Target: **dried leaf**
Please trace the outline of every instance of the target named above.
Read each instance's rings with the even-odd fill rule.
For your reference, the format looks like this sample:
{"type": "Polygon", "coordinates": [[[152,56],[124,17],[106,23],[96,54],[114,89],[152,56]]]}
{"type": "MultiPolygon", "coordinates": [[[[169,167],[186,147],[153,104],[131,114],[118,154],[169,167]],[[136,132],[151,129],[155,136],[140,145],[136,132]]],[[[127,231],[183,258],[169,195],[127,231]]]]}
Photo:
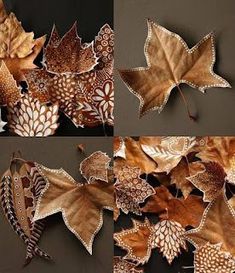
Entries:
{"type": "Polygon", "coordinates": [[[235,212],[232,208],[228,203],[227,198],[224,191],[214,200],[208,205],[205,211],[200,224],[197,228],[187,231],[186,236],[187,238],[197,249],[206,245],[207,241],[212,244],[216,244],[221,243],[221,250],[228,252],[235,256],[235,240],[234,242],[235,234],[235,228],[234,230],[235,222],[235,212]]]}
{"type": "Polygon", "coordinates": [[[20,136],[26,136],[30,137],[35,136],[46,136],[53,135],[55,131],[59,125],[57,122],[59,117],[58,114],[58,105],[53,105],[49,106],[43,105],[37,100],[31,97],[26,93],[16,105],[10,104],[8,108],[8,113],[7,119],[8,117],[9,130],[14,133],[20,136]]]}
{"type": "Polygon", "coordinates": [[[233,256],[227,252],[221,251],[221,244],[214,244],[206,243],[206,244],[195,251],[194,258],[194,263],[195,273],[212,273],[216,272],[227,273],[233,273],[235,270],[235,260],[233,256]]]}
{"type": "Polygon", "coordinates": [[[123,259],[123,258],[116,256],[114,258],[114,262],[113,269],[114,269],[113,273],[144,273],[143,269],[138,269],[136,268],[136,264],[130,262],[123,259]]]}
{"type": "Polygon", "coordinates": [[[186,242],[184,237],[185,231],[183,227],[178,223],[174,221],[163,220],[158,223],[154,226],[153,227],[153,233],[154,233],[152,241],[152,248],[156,248],[156,247],[160,249],[160,251],[167,260],[170,265],[175,258],[181,253],[181,248],[182,248],[186,250],[187,249],[186,242]]]}
{"type": "Polygon", "coordinates": [[[145,48],[147,67],[142,67],[126,70],[121,70],[120,74],[130,91],[140,99],[140,114],[141,116],[153,110],[157,110],[161,112],[167,102],[171,92],[174,87],[178,87],[182,83],[187,84],[194,88],[198,89],[202,92],[209,88],[216,87],[230,87],[229,83],[213,72],[213,68],[215,61],[215,50],[213,33],[208,34],[195,46],[190,50],[185,41],[178,35],[169,31],[161,26],[148,20],[148,37],[146,41],[145,48]]]}
{"type": "Polygon", "coordinates": [[[191,226],[195,227],[200,223],[201,219],[204,209],[204,205],[201,197],[193,195],[190,195],[187,199],[179,198],[174,198],[167,188],[163,186],[155,188],[156,194],[150,197],[145,205],[142,209],[143,212],[147,212],[159,214],[160,219],[174,221],[180,223],[184,227],[191,226]]]}
{"type": "Polygon", "coordinates": [[[43,231],[44,227],[44,221],[39,221],[33,222],[33,218],[35,211],[36,203],[38,200],[39,194],[46,184],[44,180],[38,172],[33,162],[28,162],[18,157],[14,157],[11,162],[9,169],[4,173],[1,180],[0,193],[2,209],[11,226],[18,236],[23,240],[27,247],[25,265],[29,263],[35,255],[43,258],[50,259],[50,256],[41,250],[38,246],[38,242],[43,231]]]}
{"type": "Polygon", "coordinates": [[[235,184],[235,137],[209,137],[205,149],[201,150],[197,155],[197,157],[201,159],[202,161],[211,162],[209,161],[215,162],[221,165],[224,169],[227,175],[226,179],[227,179],[229,183],[235,184]]]}
{"type": "Polygon", "coordinates": [[[119,232],[114,234],[114,238],[117,243],[117,245],[127,251],[127,255],[123,258],[133,261],[137,262],[137,264],[142,264],[147,263],[149,259],[151,254],[151,227],[150,223],[146,218],[144,222],[140,222],[135,220],[131,220],[133,221],[133,228],[119,232]]]}
{"type": "Polygon", "coordinates": [[[92,246],[94,238],[101,228],[103,224],[103,210],[106,209],[113,210],[113,184],[98,180],[93,180],[92,182],[83,184],[77,182],[67,173],[63,169],[53,170],[47,168],[41,165],[37,165],[38,170],[47,182],[46,186],[39,198],[36,209],[34,220],[39,220],[56,213],[61,212],[65,223],[68,228],[82,243],[91,255],[92,253],[92,246]]]}
{"type": "Polygon", "coordinates": [[[193,185],[204,193],[203,201],[207,202],[211,202],[213,200],[220,194],[224,187],[226,174],[223,168],[218,164],[214,162],[202,162],[204,163],[200,163],[206,168],[202,171],[198,172],[198,173],[187,178],[193,185]]]}
{"type": "Polygon", "coordinates": [[[125,166],[119,170],[116,175],[117,180],[115,184],[116,203],[117,207],[127,214],[130,212],[134,213],[141,216],[140,206],[138,205],[142,203],[150,196],[155,194],[155,190],[144,180],[140,178],[141,170],[137,167],[133,167],[125,166]]]}
{"type": "Polygon", "coordinates": [[[108,169],[111,159],[106,153],[103,153],[99,151],[93,153],[88,157],[81,162],[80,167],[80,171],[83,176],[87,181],[89,183],[93,181],[91,180],[100,180],[106,182],[108,182],[108,169]]]}

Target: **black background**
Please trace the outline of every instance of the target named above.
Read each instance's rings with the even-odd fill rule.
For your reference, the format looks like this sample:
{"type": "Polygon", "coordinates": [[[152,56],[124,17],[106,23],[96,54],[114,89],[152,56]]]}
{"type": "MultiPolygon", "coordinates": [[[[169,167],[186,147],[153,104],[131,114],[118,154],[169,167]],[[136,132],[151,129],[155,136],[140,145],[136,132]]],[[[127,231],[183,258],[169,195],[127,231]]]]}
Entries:
{"type": "MultiPolygon", "coordinates": [[[[78,25],[78,33],[83,42],[91,42],[95,37],[102,26],[107,23],[113,28],[113,0],[31,0],[5,0],[4,2],[8,11],[14,12],[26,31],[32,31],[35,33],[35,37],[39,37],[46,34],[50,35],[53,24],[56,24],[58,30],[61,35],[65,34],[77,19],[78,25]]],[[[113,135],[113,128],[110,126],[106,126],[104,130],[103,125],[93,128],[76,128],[70,120],[63,113],[59,120],[60,126],[56,132],[56,135],[79,135],[84,136],[113,135]]],[[[0,135],[9,135],[9,133],[7,132],[0,135]]],[[[5,114],[2,118],[6,121],[5,114]]]]}

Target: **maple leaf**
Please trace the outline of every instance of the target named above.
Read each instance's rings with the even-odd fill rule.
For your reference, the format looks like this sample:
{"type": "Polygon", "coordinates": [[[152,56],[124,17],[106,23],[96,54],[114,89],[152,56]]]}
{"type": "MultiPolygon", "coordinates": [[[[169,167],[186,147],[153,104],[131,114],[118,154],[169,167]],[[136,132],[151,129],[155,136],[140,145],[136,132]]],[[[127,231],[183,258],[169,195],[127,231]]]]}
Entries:
{"type": "Polygon", "coordinates": [[[133,263],[125,260],[123,258],[116,256],[114,257],[113,268],[114,269],[113,273],[144,273],[143,270],[143,269],[136,268],[136,264],[133,263]]]}
{"type": "Polygon", "coordinates": [[[155,194],[155,190],[144,180],[140,178],[141,170],[137,167],[124,166],[122,169],[120,169],[116,175],[117,180],[114,185],[115,189],[116,201],[117,207],[121,209],[125,213],[131,212],[141,216],[140,208],[139,204],[144,202],[146,198],[154,194],[155,194]]]}
{"type": "Polygon", "coordinates": [[[151,232],[152,234],[151,228],[152,230],[150,223],[147,218],[144,220],[146,221],[142,222],[136,220],[132,220],[133,222],[133,227],[130,229],[121,231],[114,234],[114,238],[117,243],[117,245],[127,251],[127,255],[123,258],[126,259],[131,260],[137,262],[137,264],[142,264],[147,263],[149,259],[151,254],[151,232]]]}
{"type": "Polygon", "coordinates": [[[183,157],[186,157],[189,153],[198,149],[200,145],[205,145],[204,139],[195,137],[141,137],[139,141],[140,141],[141,147],[145,153],[155,161],[158,165],[156,172],[166,172],[167,174],[175,167],[176,167],[183,157]]]}
{"type": "Polygon", "coordinates": [[[222,251],[225,251],[231,253],[231,255],[235,256],[235,240],[234,242],[235,234],[235,228],[234,230],[235,222],[235,212],[229,204],[224,190],[220,195],[209,204],[206,209],[203,215],[200,225],[195,229],[190,230],[186,232],[186,236],[187,240],[191,242],[197,249],[203,246],[208,242],[212,244],[216,244],[221,243],[221,247],[222,251]]]}
{"type": "Polygon", "coordinates": [[[217,163],[213,162],[202,162],[201,164],[203,165],[205,169],[204,170],[199,172],[194,175],[187,178],[193,185],[204,193],[204,195],[203,199],[205,202],[209,202],[215,199],[220,192],[222,191],[224,187],[226,175],[223,168],[217,163]]]}
{"type": "Polygon", "coordinates": [[[8,115],[7,115],[9,130],[14,133],[20,136],[28,137],[37,136],[48,136],[54,134],[59,125],[57,122],[59,117],[58,112],[58,105],[53,105],[49,106],[43,105],[37,100],[31,97],[26,93],[17,104],[9,104],[8,109],[8,115]]]}
{"type": "Polygon", "coordinates": [[[235,260],[233,256],[227,252],[221,251],[221,244],[214,244],[206,243],[206,244],[195,251],[194,256],[194,263],[195,273],[212,273],[216,272],[227,273],[233,273],[235,270],[235,260]]]}
{"type": "Polygon", "coordinates": [[[181,247],[186,250],[187,249],[186,242],[184,237],[185,231],[183,227],[178,223],[174,221],[163,220],[153,226],[153,233],[154,233],[152,241],[152,248],[156,248],[156,247],[160,249],[160,251],[167,260],[170,265],[176,256],[177,257],[180,252],[181,254],[181,247]]]}
{"type": "Polygon", "coordinates": [[[2,122],[1,112],[1,108],[0,111],[0,132],[3,132],[5,130],[3,129],[4,127],[7,123],[3,121],[2,122]]]}
{"type": "Polygon", "coordinates": [[[76,181],[67,173],[62,169],[56,170],[52,170],[37,164],[37,167],[40,173],[47,183],[45,188],[41,194],[38,201],[34,218],[35,221],[41,219],[59,212],[61,212],[65,223],[68,228],[83,244],[90,254],[92,254],[92,246],[95,235],[98,233],[103,224],[103,210],[106,209],[113,210],[113,184],[98,180],[94,180],[91,182],[82,184],[76,181]]]}
{"type": "Polygon", "coordinates": [[[192,195],[185,199],[181,198],[174,198],[167,188],[164,185],[159,187],[155,188],[156,194],[149,197],[149,198],[145,206],[141,210],[144,212],[155,213],[159,214],[160,219],[165,220],[171,220],[177,222],[182,225],[182,227],[192,226],[195,227],[200,223],[202,215],[204,211],[204,205],[201,197],[192,195]]]}
{"type": "Polygon", "coordinates": [[[215,50],[213,33],[211,33],[206,36],[195,46],[191,49],[187,46],[186,42],[178,35],[149,20],[148,21],[148,37],[145,44],[145,54],[147,63],[147,67],[142,67],[126,70],[120,70],[120,75],[130,91],[140,99],[140,117],[153,110],[158,110],[159,114],[167,102],[171,92],[174,87],[178,87],[181,95],[183,94],[178,86],[182,83],[187,84],[194,88],[198,89],[202,92],[211,87],[230,87],[229,83],[214,73],[213,68],[215,61],[215,50]]]}
{"type": "Polygon", "coordinates": [[[81,39],[77,33],[77,23],[75,22],[71,29],[59,40],[58,33],[54,25],[51,36],[52,37],[49,42],[44,51],[44,64],[49,72],[54,73],[75,73],[79,74],[87,72],[92,70],[98,63],[98,59],[95,54],[94,49],[93,43],[87,44],[82,44],[81,39]]]}
{"type": "Polygon", "coordinates": [[[205,149],[202,149],[197,155],[197,157],[204,161],[208,162],[211,161],[215,162],[221,165],[224,169],[226,173],[226,179],[230,183],[235,184],[235,137],[209,137],[205,149]]]}

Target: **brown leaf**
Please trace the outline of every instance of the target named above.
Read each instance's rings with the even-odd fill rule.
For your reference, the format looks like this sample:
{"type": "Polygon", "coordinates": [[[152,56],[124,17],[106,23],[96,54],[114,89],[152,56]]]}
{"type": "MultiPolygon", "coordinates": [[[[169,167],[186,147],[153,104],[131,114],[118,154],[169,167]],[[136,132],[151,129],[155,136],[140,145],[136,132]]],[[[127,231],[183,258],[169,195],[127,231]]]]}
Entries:
{"type": "Polygon", "coordinates": [[[195,273],[212,273],[216,272],[227,273],[233,273],[235,270],[235,261],[234,257],[227,252],[221,251],[221,244],[211,244],[208,242],[203,246],[196,250],[194,254],[194,263],[195,273]]]}
{"type": "Polygon", "coordinates": [[[221,165],[224,169],[227,175],[226,179],[227,179],[229,183],[231,183],[235,184],[235,137],[209,137],[205,149],[201,150],[197,155],[197,157],[201,159],[203,161],[210,162],[208,161],[216,162],[221,165]]]}
{"type": "Polygon", "coordinates": [[[140,206],[139,205],[144,202],[147,198],[155,193],[155,191],[152,186],[149,185],[144,179],[140,178],[141,170],[137,167],[133,167],[125,166],[120,169],[116,175],[117,180],[115,184],[114,183],[115,188],[116,200],[117,207],[125,213],[131,212],[141,216],[140,206]]]}
{"type": "Polygon", "coordinates": [[[205,169],[187,178],[193,185],[204,193],[204,195],[203,200],[206,202],[210,202],[216,198],[220,193],[223,190],[225,182],[226,174],[223,168],[218,163],[212,162],[202,162],[202,167],[203,165],[205,169]]]}
{"type": "Polygon", "coordinates": [[[125,230],[122,231],[114,234],[114,238],[117,243],[117,245],[127,251],[127,255],[123,258],[133,261],[137,262],[138,264],[142,264],[147,263],[149,259],[151,254],[151,227],[150,222],[146,218],[144,222],[140,222],[135,220],[131,220],[133,221],[133,226],[131,229],[125,230]]]}
{"type": "Polygon", "coordinates": [[[159,186],[161,187],[155,188],[156,194],[150,197],[145,205],[142,209],[143,212],[155,213],[159,214],[160,219],[166,220],[170,220],[175,221],[179,223],[184,227],[191,226],[195,227],[200,223],[201,219],[204,209],[204,205],[202,200],[200,196],[191,195],[186,199],[181,198],[181,199],[174,198],[167,188],[163,186],[159,186]]]}
{"type": "Polygon", "coordinates": [[[121,70],[120,74],[130,91],[140,99],[140,114],[141,116],[153,110],[157,110],[161,112],[167,102],[173,88],[183,83],[187,84],[194,88],[198,89],[202,92],[209,88],[216,87],[230,87],[229,83],[214,73],[213,68],[215,61],[215,50],[213,33],[211,33],[206,36],[195,46],[191,49],[189,49],[185,41],[178,35],[169,31],[161,26],[148,20],[148,37],[145,46],[145,52],[147,64],[147,67],[136,68],[127,70],[121,70]]]}
{"type": "Polygon", "coordinates": [[[139,268],[136,267],[136,264],[130,262],[123,259],[123,258],[116,256],[114,257],[113,270],[114,270],[113,273],[144,273],[143,269],[139,268]]]}
{"type": "Polygon", "coordinates": [[[113,209],[113,187],[112,183],[104,182],[100,180],[95,180],[90,183],[82,184],[76,181],[67,173],[63,169],[57,170],[51,170],[41,165],[37,165],[39,172],[47,182],[45,189],[41,194],[36,209],[34,220],[42,219],[58,212],[61,212],[65,223],[68,228],[82,243],[91,255],[92,253],[92,245],[95,236],[103,225],[103,209],[113,209]]]}
{"type": "Polygon", "coordinates": [[[228,252],[235,256],[235,240],[234,242],[235,234],[235,212],[228,203],[227,198],[224,191],[213,201],[208,205],[203,215],[200,225],[195,229],[187,231],[186,236],[187,238],[197,249],[201,247],[206,245],[206,243],[216,244],[221,243],[221,250],[228,252]]]}

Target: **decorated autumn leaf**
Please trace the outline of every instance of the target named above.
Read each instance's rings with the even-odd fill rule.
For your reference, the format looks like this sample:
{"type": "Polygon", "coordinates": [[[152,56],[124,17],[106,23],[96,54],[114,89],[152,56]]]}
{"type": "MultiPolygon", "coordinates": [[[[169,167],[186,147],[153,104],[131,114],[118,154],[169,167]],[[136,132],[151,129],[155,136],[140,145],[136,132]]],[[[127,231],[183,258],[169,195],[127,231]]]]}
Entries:
{"type": "Polygon", "coordinates": [[[181,95],[183,95],[179,86],[182,83],[190,85],[191,87],[199,89],[203,94],[206,89],[214,87],[230,87],[229,83],[213,72],[213,68],[215,61],[215,49],[213,32],[204,37],[197,45],[190,49],[182,38],[178,35],[169,31],[163,27],[148,20],[148,37],[145,44],[145,54],[147,63],[147,67],[142,67],[125,70],[120,70],[120,75],[130,91],[140,99],[140,117],[153,110],[158,110],[159,114],[167,102],[173,88],[177,87],[181,95]]]}
{"type": "Polygon", "coordinates": [[[176,167],[182,158],[185,157],[191,152],[198,149],[199,146],[205,145],[205,141],[203,138],[191,137],[141,137],[140,140],[141,147],[145,153],[153,159],[158,165],[156,172],[164,172],[168,173],[175,167],[176,167]]]}
{"type": "Polygon", "coordinates": [[[144,273],[143,270],[144,269],[137,269],[136,264],[133,263],[125,260],[123,258],[116,256],[114,257],[113,268],[113,273],[144,273]]]}
{"type": "Polygon", "coordinates": [[[226,173],[226,179],[230,183],[235,184],[235,137],[209,137],[205,149],[201,150],[197,155],[197,157],[201,159],[202,161],[211,162],[209,161],[215,162],[221,165],[224,169],[226,173]]]}
{"type": "Polygon", "coordinates": [[[108,182],[108,171],[109,165],[111,160],[107,154],[99,151],[97,151],[92,154],[81,162],[80,167],[80,171],[83,176],[87,181],[89,183],[93,181],[91,180],[100,180],[106,182],[108,182]]]}
{"type": "Polygon", "coordinates": [[[114,234],[114,238],[117,243],[117,245],[127,251],[127,255],[123,258],[133,261],[138,263],[136,264],[142,264],[147,263],[149,259],[151,254],[151,227],[150,223],[147,218],[144,220],[146,221],[142,222],[136,220],[132,220],[133,222],[133,227],[130,229],[121,231],[114,234]]]}
{"type": "Polygon", "coordinates": [[[203,215],[200,225],[195,229],[189,230],[186,234],[186,238],[198,249],[206,245],[206,243],[216,244],[221,243],[221,250],[231,253],[231,255],[235,256],[235,240],[234,242],[235,234],[235,228],[234,230],[235,222],[235,212],[229,204],[226,196],[225,191],[220,193],[220,195],[209,204],[206,209],[203,215]]]}
{"type": "Polygon", "coordinates": [[[187,178],[193,185],[204,193],[204,195],[203,200],[206,202],[210,202],[216,198],[224,188],[226,173],[225,173],[223,168],[217,163],[213,162],[202,162],[201,164],[206,168],[202,171],[198,172],[198,173],[187,178]]]}
{"type": "Polygon", "coordinates": [[[178,223],[174,221],[163,220],[153,226],[153,231],[152,248],[159,248],[160,251],[167,260],[170,265],[174,259],[175,258],[181,253],[181,249],[182,247],[185,251],[187,249],[186,242],[184,237],[185,231],[183,227],[178,223]]]}
{"type": "Polygon", "coordinates": [[[4,132],[6,130],[3,129],[6,124],[8,123],[3,121],[1,115],[2,117],[1,108],[0,110],[0,132],[4,132]]]}
{"type": "Polygon", "coordinates": [[[59,38],[55,25],[53,29],[51,34],[51,38],[45,48],[44,53],[44,63],[48,71],[52,73],[75,73],[79,74],[91,71],[97,64],[98,59],[95,53],[93,43],[87,44],[82,44],[80,38],[77,33],[77,23],[75,23],[69,31],[64,35],[62,39],[59,38]]]}
{"type": "Polygon", "coordinates": [[[126,158],[125,151],[126,147],[125,146],[125,142],[122,137],[118,136],[114,136],[113,145],[114,158],[115,157],[120,157],[124,159],[126,158]]]}
{"type": "Polygon", "coordinates": [[[103,210],[106,209],[112,210],[114,201],[113,194],[113,184],[98,180],[94,180],[89,183],[83,183],[77,182],[66,172],[62,169],[54,170],[49,169],[41,165],[37,164],[38,171],[46,181],[46,186],[39,197],[34,218],[34,221],[45,218],[56,213],[61,212],[65,223],[68,228],[83,244],[90,254],[92,254],[92,247],[94,238],[101,228],[103,224],[103,210]]]}
{"type": "Polygon", "coordinates": [[[137,167],[125,166],[119,170],[116,175],[117,180],[115,184],[114,183],[115,190],[116,202],[117,208],[121,209],[124,213],[128,214],[130,212],[134,213],[141,216],[140,206],[139,205],[144,202],[147,198],[156,193],[152,186],[149,185],[144,179],[140,178],[141,170],[137,167]]]}
{"type": "Polygon", "coordinates": [[[235,270],[235,259],[232,255],[227,252],[221,251],[221,244],[211,244],[208,242],[203,246],[196,250],[194,256],[194,263],[195,273],[212,273],[216,272],[227,273],[233,273],[235,270]]]}
{"type": "Polygon", "coordinates": [[[28,137],[37,136],[46,136],[53,135],[55,131],[59,125],[57,122],[59,117],[58,114],[58,105],[50,105],[52,106],[43,105],[37,100],[31,97],[26,93],[17,104],[10,104],[8,108],[8,117],[7,115],[9,130],[12,132],[20,136],[28,137]]]}
{"type": "Polygon", "coordinates": [[[182,225],[182,227],[192,226],[195,227],[200,223],[202,215],[204,211],[204,204],[201,197],[193,195],[189,195],[187,199],[181,198],[174,198],[167,188],[164,185],[159,187],[155,188],[156,194],[151,196],[148,200],[146,204],[142,209],[142,212],[156,213],[159,214],[160,219],[165,220],[169,220],[177,222],[182,225]]]}
{"type": "Polygon", "coordinates": [[[33,218],[37,201],[41,191],[45,186],[45,180],[42,178],[33,162],[28,162],[15,155],[12,160],[9,168],[3,175],[1,179],[0,193],[2,209],[11,226],[18,236],[23,240],[27,247],[25,265],[31,262],[32,258],[35,256],[39,256],[43,258],[50,259],[50,256],[39,248],[38,243],[44,228],[44,221],[40,220],[40,221],[33,222],[33,218]]]}

